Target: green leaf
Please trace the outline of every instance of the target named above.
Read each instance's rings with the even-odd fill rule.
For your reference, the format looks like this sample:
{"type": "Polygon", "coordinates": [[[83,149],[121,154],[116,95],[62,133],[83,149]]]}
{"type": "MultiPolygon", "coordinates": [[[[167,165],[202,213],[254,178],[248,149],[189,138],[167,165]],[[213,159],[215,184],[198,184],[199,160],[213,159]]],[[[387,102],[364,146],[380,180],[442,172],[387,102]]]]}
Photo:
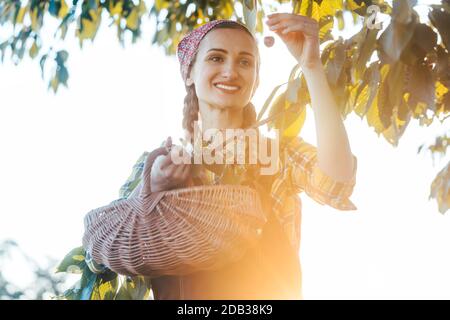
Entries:
{"type": "MultiPolygon", "coordinates": [[[[418,24],[415,29],[415,32],[413,38],[414,42],[424,53],[423,55],[433,50],[437,43],[437,35],[432,29],[432,28],[425,24],[418,24]]],[[[449,34],[450,32],[450,24],[448,25],[447,34],[449,34]]],[[[450,15],[448,18],[450,19],[450,15]]]]}
{"type": "Polygon", "coordinates": [[[436,176],[431,185],[430,190],[429,199],[434,198],[438,202],[438,206],[439,212],[443,214],[449,209],[450,205],[450,197],[448,196],[450,191],[450,183],[449,185],[450,177],[450,162],[444,166],[436,176]]]}
{"type": "Polygon", "coordinates": [[[393,1],[393,3],[392,18],[395,23],[402,24],[406,25],[411,23],[413,19],[413,15],[415,14],[413,7],[417,4],[417,0],[404,0],[400,1],[393,1]]]}
{"type": "Polygon", "coordinates": [[[342,40],[342,38],[334,43],[334,49],[330,53],[328,62],[326,66],[327,78],[331,86],[335,86],[342,72],[345,60],[345,46],[342,40]]]}
{"type": "Polygon", "coordinates": [[[376,43],[377,39],[376,39],[379,29],[374,29],[370,30],[366,28],[363,28],[366,30],[364,39],[360,45],[359,53],[355,68],[356,72],[356,78],[359,79],[366,69],[366,66],[373,53],[376,49],[376,43]]]}
{"type": "Polygon", "coordinates": [[[442,10],[437,9],[439,8],[435,8],[429,12],[429,18],[431,22],[438,30],[441,37],[442,41],[449,52],[450,50],[450,12],[442,10]]]}
{"type": "Polygon", "coordinates": [[[438,78],[442,79],[446,79],[448,70],[450,70],[450,52],[446,52],[446,51],[443,46],[439,45],[438,45],[436,50],[437,54],[436,70],[437,76],[438,78]]]}
{"type": "Polygon", "coordinates": [[[333,17],[329,16],[325,16],[327,17],[322,17],[319,22],[319,34],[320,42],[322,43],[326,41],[334,39],[333,38],[331,33],[334,25],[334,21],[333,17]]]}
{"type": "Polygon", "coordinates": [[[65,256],[56,269],[56,273],[61,272],[68,272],[68,268],[71,266],[75,266],[81,269],[85,264],[84,259],[85,255],[85,251],[83,247],[82,246],[76,248],[72,250],[65,256]]]}
{"type": "Polygon", "coordinates": [[[67,68],[63,66],[61,66],[58,70],[57,72],[58,82],[64,84],[67,88],[67,81],[69,76],[68,73],[67,68]]]}
{"type": "Polygon", "coordinates": [[[379,45],[383,52],[391,59],[390,62],[395,62],[399,59],[404,49],[407,45],[413,36],[416,25],[416,21],[412,21],[411,23],[407,25],[400,23],[391,22],[385,31],[383,32],[378,40],[379,45]]]}
{"type": "Polygon", "coordinates": [[[405,86],[404,79],[405,79],[406,65],[400,61],[391,66],[386,81],[389,88],[389,103],[393,106],[398,106],[402,98],[405,86]]]}
{"type": "Polygon", "coordinates": [[[61,1],[59,0],[50,0],[49,2],[49,6],[48,11],[52,16],[57,17],[58,17],[58,14],[61,7],[61,1]]]}
{"type": "Polygon", "coordinates": [[[81,290],[80,295],[80,300],[90,300],[93,293],[94,289],[97,279],[97,275],[85,269],[84,273],[83,271],[80,287],[81,290]]]}
{"type": "Polygon", "coordinates": [[[69,55],[67,51],[66,50],[62,50],[57,52],[56,59],[57,64],[60,65],[64,64],[67,60],[69,55]]]}
{"type": "Polygon", "coordinates": [[[274,88],[269,96],[266,100],[262,108],[258,114],[257,117],[257,121],[259,122],[266,111],[271,104],[272,101],[276,93],[282,85],[289,84],[296,82],[295,75],[296,71],[300,68],[299,64],[296,64],[293,69],[292,69],[290,74],[289,81],[281,84],[277,86],[274,88]]]}
{"type": "Polygon", "coordinates": [[[151,287],[151,281],[149,277],[136,276],[134,277],[127,277],[126,281],[124,281],[122,285],[119,289],[115,298],[115,300],[145,300],[149,298],[151,287]]]}
{"type": "Polygon", "coordinates": [[[48,54],[44,54],[41,58],[40,60],[41,76],[43,80],[44,78],[44,70],[45,62],[48,56],[48,54]]]}
{"type": "MultiPolygon", "coordinates": [[[[379,106],[382,103],[386,103],[386,98],[385,91],[381,88],[379,89],[374,101],[371,106],[367,112],[367,117],[366,115],[368,125],[374,128],[378,136],[386,129],[381,121],[380,117],[379,106]]],[[[386,78],[388,72],[391,66],[387,65],[382,65],[380,69],[380,73],[381,83],[383,83],[386,78]]]]}
{"type": "Polygon", "coordinates": [[[426,66],[418,64],[412,67],[411,74],[411,78],[407,85],[407,90],[410,94],[408,101],[408,103],[415,115],[419,115],[425,112],[420,104],[421,102],[426,107],[432,110],[435,110],[434,101],[435,103],[435,83],[433,80],[432,74],[429,68],[426,66]]]}
{"type": "Polygon", "coordinates": [[[374,61],[365,72],[364,75],[363,81],[358,87],[353,108],[357,114],[361,117],[365,116],[368,111],[372,105],[377,94],[380,80],[380,73],[378,63],[374,61]]]}
{"type": "Polygon", "coordinates": [[[427,54],[434,53],[434,48],[437,42],[437,35],[428,25],[422,24],[417,24],[412,38],[408,45],[403,51],[401,56],[401,60],[405,63],[411,66],[420,63],[422,63],[427,54]]]}
{"type": "Polygon", "coordinates": [[[116,277],[108,281],[105,281],[101,278],[97,276],[95,284],[91,295],[90,300],[113,300],[116,295],[118,284],[117,275],[116,273],[116,277]]]}

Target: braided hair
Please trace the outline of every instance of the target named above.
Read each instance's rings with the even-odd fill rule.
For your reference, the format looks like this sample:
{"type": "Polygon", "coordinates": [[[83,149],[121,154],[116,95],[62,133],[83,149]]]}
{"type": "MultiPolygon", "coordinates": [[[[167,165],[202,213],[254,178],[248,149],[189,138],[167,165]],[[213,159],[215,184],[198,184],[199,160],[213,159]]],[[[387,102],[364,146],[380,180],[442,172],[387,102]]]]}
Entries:
{"type": "MultiPolygon", "coordinates": [[[[190,136],[192,140],[194,136],[194,125],[195,121],[198,121],[199,107],[198,98],[195,91],[195,87],[193,84],[189,86],[185,85],[186,91],[186,95],[184,99],[184,103],[182,125],[184,130],[186,130],[187,136],[190,136]]],[[[257,116],[255,106],[250,102],[244,107],[243,114],[243,123],[242,127],[247,128],[253,125],[256,121],[257,116]]],[[[222,24],[215,27],[214,29],[222,28],[225,29],[240,29],[246,31],[253,38],[256,44],[256,40],[254,37],[245,27],[233,24],[222,24]]],[[[257,65],[257,74],[259,78],[260,57],[258,50],[257,65]]],[[[195,56],[191,65],[190,65],[188,74],[189,74],[196,59],[196,56],[195,56]]]]}

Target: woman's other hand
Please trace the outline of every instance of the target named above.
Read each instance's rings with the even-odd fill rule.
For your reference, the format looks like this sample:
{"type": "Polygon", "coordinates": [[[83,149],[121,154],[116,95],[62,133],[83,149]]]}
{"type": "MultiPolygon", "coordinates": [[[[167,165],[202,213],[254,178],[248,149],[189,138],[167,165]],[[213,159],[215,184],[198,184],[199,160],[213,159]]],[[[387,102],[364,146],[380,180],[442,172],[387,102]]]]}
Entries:
{"type": "Polygon", "coordinates": [[[170,136],[165,143],[165,147],[169,149],[170,147],[170,152],[166,155],[161,155],[156,158],[152,166],[151,173],[151,191],[154,192],[164,191],[185,186],[188,179],[191,168],[191,164],[187,164],[183,163],[179,164],[174,164],[173,159],[182,152],[182,147],[177,145],[173,145],[170,136]]]}

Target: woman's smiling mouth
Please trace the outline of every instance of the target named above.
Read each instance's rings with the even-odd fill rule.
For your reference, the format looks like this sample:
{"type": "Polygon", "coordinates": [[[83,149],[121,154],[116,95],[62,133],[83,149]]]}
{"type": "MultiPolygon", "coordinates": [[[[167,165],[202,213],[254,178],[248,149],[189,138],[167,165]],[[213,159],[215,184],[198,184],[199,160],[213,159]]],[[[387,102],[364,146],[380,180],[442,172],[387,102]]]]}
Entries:
{"type": "Polygon", "coordinates": [[[222,91],[222,92],[231,93],[237,92],[240,88],[239,86],[235,86],[227,85],[221,83],[218,83],[214,84],[214,86],[222,91]]]}

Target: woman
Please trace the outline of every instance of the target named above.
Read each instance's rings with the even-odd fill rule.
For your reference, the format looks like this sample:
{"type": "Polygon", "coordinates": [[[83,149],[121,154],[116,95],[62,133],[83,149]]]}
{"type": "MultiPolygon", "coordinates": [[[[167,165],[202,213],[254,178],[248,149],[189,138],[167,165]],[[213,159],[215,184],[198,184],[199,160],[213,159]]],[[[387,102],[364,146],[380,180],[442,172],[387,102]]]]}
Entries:
{"type": "MultiPolygon", "coordinates": [[[[297,193],[304,191],[319,203],[326,204],[340,210],[355,210],[356,206],[348,199],[355,185],[356,169],[356,158],[351,152],[342,120],[327,83],[319,52],[318,24],[313,20],[303,16],[285,13],[277,13],[269,16],[268,25],[280,37],[303,70],[311,97],[315,120],[318,144],[317,148],[297,137],[280,151],[280,167],[275,174],[268,176],[257,175],[249,166],[244,166],[244,171],[234,171],[231,177],[246,176],[241,182],[257,187],[266,208],[271,212],[258,245],[247,252],[243,259],[218,270],[201,271],[182,276],[162,276],[151,280],[155,299],[302,299],[301,272],[299,257],[301,213],[301,203],[297,193]]],[[[202,132],[211,129],[223,130],[249,127],[256,122],[256,113],[250,101],[259,85],[259,53],[255,38],[242,24],[228,20],[216,20],[201,26],[185,36],[178,46],[178,56],[187,92],[185,99],[183,126],[189,138],[187,142],[193,144],[194,124],[199,120],[202,132]]],[[[209,170],[194,173],[191,164],[175,164],[172,157],[180,151],[181,146],[173,146],[170,137],[164,145],[172,148],[170,154],[158,156],[151,165],[145,162],[149,152],[144,153],[134,167],[134,171],[121,190],[122,197],[129,197],[139,193],[144,163],[151,166],[151,191],[155,192],[194,185],[227,183],[220,172],[209,170]]]]}

